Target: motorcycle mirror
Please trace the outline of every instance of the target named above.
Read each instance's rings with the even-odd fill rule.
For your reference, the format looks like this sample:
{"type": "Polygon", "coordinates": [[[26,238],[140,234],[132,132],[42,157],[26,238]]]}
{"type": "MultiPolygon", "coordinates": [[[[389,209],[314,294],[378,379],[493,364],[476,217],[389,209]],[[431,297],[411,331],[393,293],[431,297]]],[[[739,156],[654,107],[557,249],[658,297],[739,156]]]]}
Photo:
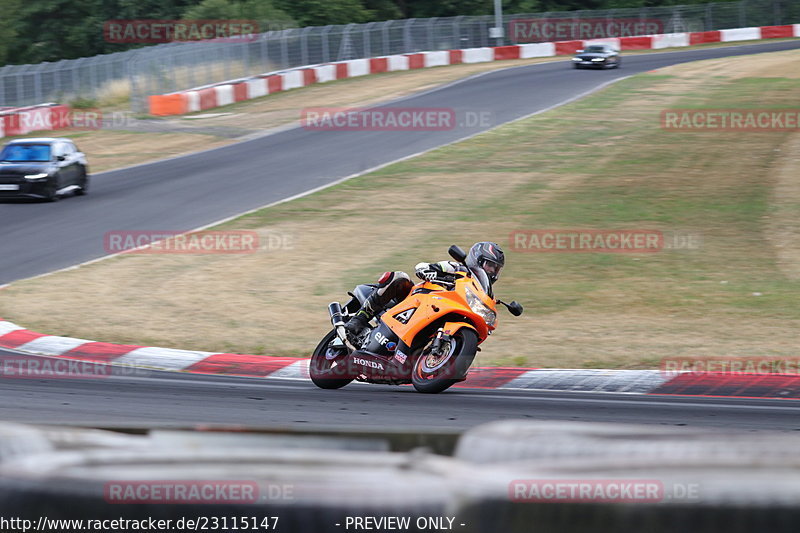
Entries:
{"type": "Polygon", "coordinates": [[[523,306],[517,302],[513,301],[509,304],[504,302],[498,299],[497,302],[505,306],[508,310],[513,316],[520,316],[523,312],[523,306]]]}
{"type": "Polygon", "coordinates": [[[454,259],[459,262],[464,262],[467,256],[466,252],[463,249],[456,245],[452,245],[448,250],[449,255],[454,259]]]}

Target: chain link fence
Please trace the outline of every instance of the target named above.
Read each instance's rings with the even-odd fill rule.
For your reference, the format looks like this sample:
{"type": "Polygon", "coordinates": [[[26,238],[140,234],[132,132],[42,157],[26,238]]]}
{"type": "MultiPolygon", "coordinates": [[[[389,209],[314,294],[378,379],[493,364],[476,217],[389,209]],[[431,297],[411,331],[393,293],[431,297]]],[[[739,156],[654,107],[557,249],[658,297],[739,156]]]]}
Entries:
{"type": "MultiPolygon", "coordinates": [[[[0,68],[0,107],[28,105],[51,101],[69,103],[80,99],[101,104],[130,102],[132,110],[139,112],[144,110],[147,95],[167,93],[299,66],[385,55],[568,39],[538,30],[552,28],[556,22],[585,24],[589,33],[597,21],[626,23],[647,22],[660,33],[715,30],[719,29],[800,23],[800,3],[796,0],[740,0],[742,1],[679,6],[504,15],[505,37],[491,39],[489,29],[494,26],[493,16],[462,16],[445,18],[411,19],[270,31],[239,42],[175,42],[106,55],[34,65],[8,65],[0,68]]],[[[592,36],[615,37],[609,34],[592,36]]]]}

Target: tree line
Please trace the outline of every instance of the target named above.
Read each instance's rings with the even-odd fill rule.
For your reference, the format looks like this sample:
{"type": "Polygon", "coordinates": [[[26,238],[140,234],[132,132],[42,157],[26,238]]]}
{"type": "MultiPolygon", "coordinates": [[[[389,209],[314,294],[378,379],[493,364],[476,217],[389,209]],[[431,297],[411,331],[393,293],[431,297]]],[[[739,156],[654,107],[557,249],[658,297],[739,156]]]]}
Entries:
{"type": "MultiPolygon", "coordinates": [[[[0,0],[0,64],[23,64],[83,57],[126,50],[140,45],[110,43],[104,38],[103,24],[109,20],[148,19],[174,20],[179,19],[239,19],[258,20],[264,29],[355,23],[394,19],[438,17],[465,15],[488,15],[493,13],[493,0],[0,0]]],[[[527,13],[581,9],[601,9],[703,3],[707,0],[503,0],[504,11],[508,13],[527,13]]]]}

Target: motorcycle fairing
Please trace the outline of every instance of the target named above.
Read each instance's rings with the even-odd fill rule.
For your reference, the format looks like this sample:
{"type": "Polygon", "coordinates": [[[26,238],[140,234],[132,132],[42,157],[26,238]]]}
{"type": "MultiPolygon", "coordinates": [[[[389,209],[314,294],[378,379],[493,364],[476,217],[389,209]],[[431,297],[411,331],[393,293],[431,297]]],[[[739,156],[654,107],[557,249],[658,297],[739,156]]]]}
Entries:
{"type": "Polygon", "coordinates": [[[464,319],[454,321],[466,324],[470,323],[480,339],[485,338],[488,334],[489,329],[484,320],[461,302],[454,297],[450,297],[447,292],[436,291],[427,293],[415,293],[413,290],[410,296],[384,313],[380,320],[387,325],[399,339],[409,346],[415,346],[414,341],[417,335],[432,323],[439,321],[449,315],[455,315],[464,319]],[[399,321],[395,316],[411,308],[415,308],[413,319],[406,323],[399,321]]]}

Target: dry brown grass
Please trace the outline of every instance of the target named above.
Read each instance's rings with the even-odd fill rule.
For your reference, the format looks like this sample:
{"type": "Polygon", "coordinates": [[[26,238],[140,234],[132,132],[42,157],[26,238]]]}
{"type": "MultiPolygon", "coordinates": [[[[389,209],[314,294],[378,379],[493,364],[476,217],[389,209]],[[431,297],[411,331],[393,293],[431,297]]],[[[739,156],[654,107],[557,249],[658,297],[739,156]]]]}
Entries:
{"type": "Polygon", "coordinates": [[[91,172],[96,173],[181,155],[192,152],[213,148],[234,142],[233,140],[200,133],[137,133],[108,130],[76,133],[67,131],[48,132],[48,136],[62,136],[72,138],[87,156],[91,172]]]}
{"type": "MultiPolygon", "coordinates": [[[[719,94],[733,102],[750,97],[731,90],[752,72],[772,79],[777,64],[789,71],[800,72],[800,53],[783,53],[678,66],[631,80],[588,99],[287,204],[245,217],[224,226],[289,236],[292,247],[242,256],[126,256],[11,286],[0,301],[0,315],[40,331],[102,340],[216,351],[306,355],[327,328],[325,305],[359,282],[369,280],[385,269],[410,269],[416,261],[441,259],[448,244],[492,238],[504,243],[510,230],[535,227],[620,227],[643,227],[696,230],[705,236],[702,251],[605,258],[592,254],[559,255],[512,252],[498,294],[518,297],[528,309],[519,320],[502,314],[499,328],[479,356],[478,363],[555,367],[655,367],[663,356],[796,356],[796,332],[800,324],[794,297],[799,288],[790,280],[800,256],[798,182],[800,147],[797,134],[668,134],[658,129],[658,112],[696,98],[713,107],[719,94]],[[377,204],[403,207],[381,217],[361,207],[377,204]],[[765,188],[771,206],[763,211],[756,196],[765,188]],[[361,240],[342,236],[369,235],[369,247],[361,240]],[[65,327],[63,316],[81,317],[65,327]],[[731,211],[719,202],[738,206],[731,211]]],[[[791,98],[774,91],[765,87],[762,97],[791,98]]]]}
{"type": "Polygon", "coordinates": [[[769,220],[768,227],[768,236],[771,240],[776,251],[779,266],[786,276],[791,279],[800,279],[800,216],[800,172],[800,133],[795,133],[787,143],[781,148],[782,156],[776,165],[774,171],[776,183],[773,191],[772,202],[775,209],[769,220]]]}
{"type": "MultiPolygon", "coordinates": [[[[109,339],[119,342],[141,342],[203,350],[306,355],[312,338],[324,334],[325,319],[320,313],[335,295],[349,288],[340,280],[341,268],[365,256],[361,240],[341,238],[341,231],[371,226],[371,243],[384,243],[382,254],[369,253],[369,267],[350,278],[373,277],[382,264],[390,264],[393,252],[423,242],[429,227],[409,225],[398,235],[397,226],[384,221],[376,224],[374,214],[359,208],[363,205],[376,205],[386,201],[385,190],[364,190],[354,197],[346,189],[335,192],[335,203],[320,217],[286,219],[276,224],[256,227],[265,239],[270,235],[285,236],[290,248],[244,255],[126,255],[70,271],[15,284],[5,291],[0,317],[17,319],[29,326],[34,315],[39,315],[32,327],[42,331],[66,331],[57,315],[40,314],[43,297],[51,309],[69,309],[82,319],[69,328],[69,336],[109,339]],[[52,294],[49,284],[60,278],[71,290],[52,294]],[[331,224],[341,214],[347,216],[346,229],[342,223],[331,224]]],[[[409,183],[399,184],[404,193],[396,200],[409,203],[402,217],[410,221],[440,207],[440,201],[463,202],[472,196],[470,191],[458,186],[461,175],[418,176],[409,183]],[[433,185],[444,192],[435,196],[426,193],[433,185]]],[[[503,196],[528,177],[523,174],[493,189],[490,198],[503,196]]],[[[229,227],[249,227],[245,219],[229,227]]],[[[396,269],[408,269],[409,265],[395,264],[396,269]]],[[[429,258],[437,261],[439,252],[429,258]]]]}

